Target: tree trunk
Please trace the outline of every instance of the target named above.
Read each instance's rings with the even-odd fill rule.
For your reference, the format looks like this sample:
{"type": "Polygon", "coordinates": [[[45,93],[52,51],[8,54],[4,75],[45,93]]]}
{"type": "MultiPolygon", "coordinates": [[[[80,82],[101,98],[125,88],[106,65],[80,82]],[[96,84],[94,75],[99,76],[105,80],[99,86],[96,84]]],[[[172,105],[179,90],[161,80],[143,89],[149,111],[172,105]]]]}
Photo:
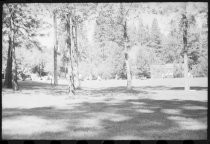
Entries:
{"type": "Polygon", "coordinates": [[[75,75],[75,50],[74,35],[74,22],[73,22],[74,20],[72,15],[71,14],[70,21],[70,35],[71,47],[70,60],[71,70],[71,74],[73,90],[75,91],[75,81],[76,83],[75,77],[76,73],[75,75]]]}
{"type": "Polygon", "coordinates": [[[75,78],[75,88],[78,89],[80,88],[80,84],[79,73],[79,61],[78,63],[79,59],[79,54],[77,42],[77,24],[75,20],[74,23],[74,27],[73,36],[75,51],[75,64],[76,62],[75,71],[76,71],[75,78]]]}
{"type": "Polygon", "coordinates": [[[187,53],[184,53],[184,70],[185,84],[185,89],[187,92],[190,88],[189,83],[188,70],[188,60],[187,53]]]}
{"type": "Polygon", "coordinates": [[[40,67],[41,64],[39,62],[39,77],[41,77],[41,65],[40,67]]]}
{"type": "Polygon", "coordinates": [[[132,82],[131,71],[129,61],[129,57],[128,52],[129,50],[127,44],[128,40],[127,29],[127,25],[125,20],[124,29],[124,45],[125,49],[124,47],[125,51],[125,59],[126,67],[127,81],[127,89],[130,90],[132,89],[132,82]]]}
{"type": "Polygon", "coordinates": [[[11,8],[10,10],[9,10],[11,14],[10,23],[10,29],[9,38],[9,42],[8,57],[7,62],[6,75],[4,85],[7,88],[13,88],[14,90],[18,90],[19,88],[17,80],[17,65],[15,55],[14,37],[14,32],[15,28],[14,30],[13,19],[13,13],[11,8]]]}
{"type": "MultiPolygon", "coordinates": [[[[187,92],[190,88],[189,84],[188,71],[188,64],[187,49],[187,35],[188,21],[186,15],[186,11],[183,15],[183,44],[184,48],[183,46],[184,52],[184,69],[185,85],[185,89],[187,92]]],[[[185,8],[186,10],[186,7],[185,8]]]]}
{"type": "Polygon", "coordinates": [[[132,82],[131,71],[129,61],[128,51],[127,53],[126,51],[125,56],[126,69],[127,79],[127,89],[130,90],[132,89],[132,82]]]}
{"type": "Polygon", "coordinates": [[[8,52],[7,63],[6,72],[5,76],[4,87],[8,88],[12,88],[12,60],[13,62],[12,55],[12,43],[11,45],[12,41],[10,36],[9,38],[9,47],[8,52]]]}
{"type": "Polygon", "coordinates": [[[58,84],[57,73],[57,51],[58,47],[57,36],[57,26],[56,15],[56,11],[54,11],[53,14],[54,30],[54,85],[56,86],[58,84]]]}
{"type": "Polygon", "coordinates": [[[67,69],[67,65],[65,61],[64,66],[64,68],[65,72],[64,70],[65,74],[64,76],[66,79],[67,69]]]}
{"type": "Polygon", "coordinates": [[[72,30],[71,18],[70,14],[67,14],[67,29],[68,39],[67,43],[69,52],[69,60],[68,69],[69,85],[68,90],[70,95],[75,94],[74,78],[73,69],[73,52],[72,47],[73,49],[72,44],[72,38],[71,31],[72,33],[71,29],[72,30]]]}
{"type": "MultiPolygon", "coordinates": [[[[13,90],[16,90],[14,91],[19,90],[19,86],[17,80],[17,65],[15,53],[15,47],[13,47],[13,58],[14,62],[13,66],[14,66],[12,73],[13,72],[12,76],[13,74],[13,81],[12,79],[13,85],[13,90]]],[[[14,45],[13,44],[13,46],[14,46],[14,45]]]]}

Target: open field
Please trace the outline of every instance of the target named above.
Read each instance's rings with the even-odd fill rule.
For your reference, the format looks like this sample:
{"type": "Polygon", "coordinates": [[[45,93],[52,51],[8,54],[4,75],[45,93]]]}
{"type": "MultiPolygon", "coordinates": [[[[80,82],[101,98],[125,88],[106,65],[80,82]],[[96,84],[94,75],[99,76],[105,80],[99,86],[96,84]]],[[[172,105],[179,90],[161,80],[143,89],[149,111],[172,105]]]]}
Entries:
{"type": "Polygon", "coordinates": [[[29,81],[19,82],[21,90],[17,92],[6,89],[2,89],[2,138],[5,139],[141,139],[145,140],[150,139],[207,139],[207,95],[208,89],[207,78],[195,78],[190,80],[191,86],[191,90],[187,92],[184,91],[184,83],[183,79],[167,79],[133,80],[134,90],[126,91],[126,80],[86,81],[81,84],[82,88],[76,92],[76,96],[69,96],[67,93],[67,86],[63,83],[56,87],[51,86],[49,82],[41,82],[29,81]]]}

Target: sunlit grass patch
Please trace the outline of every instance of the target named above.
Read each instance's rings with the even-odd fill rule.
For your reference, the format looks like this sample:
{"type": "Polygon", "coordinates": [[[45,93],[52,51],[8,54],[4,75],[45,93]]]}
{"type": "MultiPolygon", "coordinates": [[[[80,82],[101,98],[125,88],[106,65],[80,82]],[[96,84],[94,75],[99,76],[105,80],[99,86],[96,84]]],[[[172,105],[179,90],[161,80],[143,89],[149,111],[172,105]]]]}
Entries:
{"type": "Polygon", "coordinates": [[[87,128],[102,129],[103,127],[102,128],[100,119],[92,117],[93,118],[82,119],[78,120],[79,122],[77,126],[77,127],[86,128],[87,128]]]}
{"type": "Polygon", "coordinates": [[[184,106],[181,108],[188,110],[207,110],[207,107],[201,106],[195,106],[191,105],[193,106],[184,106]]]}
{"type": "Polygon", "coordinates": [[[154,113],[154,111],[152,110],[147,109],[143,109],[139,108],[141,109],[136,109],[137,112],[144,113],[154,113]]]}
{"type": "Polygon", "coordinates": [[[178,116],[169,116],[168,119],[172,120],[176,123],[177,123],[180,129],[191,130],[198,130],[207,129],[207,127],[206,123],[203,123],[195,119],[182,117],[178,116]]]}
{"type": "Polygon", "coordinates": [[[177,115],[181,114],[181,110],[179,109],[162,109],[161,112],[173,115],[177,115]]]}
{"type": "Polygon", "coordinates": [[[8,119],[3,119],[2,122],[2,128],[3,134],[8,135],[17,135],[15,134],[21,135],[25,135],[40,134],[44,132],[62,132],[67,130],[68,122],[67,120],[55,120],[45,119],[41,117],[33,116],[17,116],[19,117],[15,117],[8,119]]]}

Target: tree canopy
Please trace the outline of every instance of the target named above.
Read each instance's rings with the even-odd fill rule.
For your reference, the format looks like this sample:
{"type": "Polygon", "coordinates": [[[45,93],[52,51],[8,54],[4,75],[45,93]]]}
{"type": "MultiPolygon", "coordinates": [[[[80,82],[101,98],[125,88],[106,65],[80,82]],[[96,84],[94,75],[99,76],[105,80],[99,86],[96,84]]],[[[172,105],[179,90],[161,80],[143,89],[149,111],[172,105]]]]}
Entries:
{"type": "MultiPolygon", "coordinates": [[[[145,73],[149,73],[149,66],[153,64],[183,63],[182,19],[183,3],[123,3],[123,7],[118,3],[97,3],[45,4],[33,4],[12,3],[3,5],[3,25],[2,29],[3,49],[3,71],[6,67],[8,45],[8,36],[11,31],[9,27],[10,18],[12,17],[14,26],[14,45],[16,49],[16,54],[18,67],[22,68],[27,67],[32,70],[35,66],[42,64],[44,72],[52,72],[53,63],[51,59],[53,56],[52,47],[46,47],[47,44],[51,45],[52,41],[45,41],[45,45],[42,44],[45,38],[53,36],[52,29],[52,14],[56,12],[57,24],[58,46],[58,72],[60,76],[66,71],[66,67],[69,62],[69,56],[66,41],[68,41],[67,32],[66,14],[69,13],[73,16],[73,20],[76,24],[77,28],[77,39],[79,71],[83,78],[90,76],[97,78],[99,76],[105,79],[115,78],[117,74],[121,78],[126,78],[124,55],[125,50],[123,46],[124,42],[123,36],[124,32],[122,25],[122,21],[126,19],[129,51],[132,75],[138,77],[145,73]],[[146,19],[149,14],[151,18],[146,19]]],[[[197,76],[206,76],[208,67],[207,58],[208,46],[207,41],[208,29],[207,25],[208,11],[206,3],[192,3],[186,3],[186,14],[188,22],[188,33],[187,54],[189,58],[189,64],[190,72],[197,76]]]]}

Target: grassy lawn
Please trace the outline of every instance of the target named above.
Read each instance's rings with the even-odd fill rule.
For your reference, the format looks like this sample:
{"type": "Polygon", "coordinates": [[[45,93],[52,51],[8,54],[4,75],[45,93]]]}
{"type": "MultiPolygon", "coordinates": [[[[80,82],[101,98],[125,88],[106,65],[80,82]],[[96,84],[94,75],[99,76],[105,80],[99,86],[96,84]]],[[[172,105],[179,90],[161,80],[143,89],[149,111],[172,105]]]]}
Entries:
{"type": "Polygon", "coordinates": [[[166,139],[170,140],[177,139],[207,139],[207,93],[208,91],[207,78],[195,78],[190,80],[191,88],[189,92],[184,92],[184,83],[183,79],[172,79],[136,80],[133,81],[134,90],[126,91],[126,80],[86,81],[82,83],[82,88],[76,92],[76,96],[69,96],[67,93],[67,85],[63,83],[56,87],[51,86],[49,82],[41,82],[29,81],[19,82],[21,89],[17,92],[7,89],[2,89],[2,138],[5,139],[144,139],[166,139]]]}

